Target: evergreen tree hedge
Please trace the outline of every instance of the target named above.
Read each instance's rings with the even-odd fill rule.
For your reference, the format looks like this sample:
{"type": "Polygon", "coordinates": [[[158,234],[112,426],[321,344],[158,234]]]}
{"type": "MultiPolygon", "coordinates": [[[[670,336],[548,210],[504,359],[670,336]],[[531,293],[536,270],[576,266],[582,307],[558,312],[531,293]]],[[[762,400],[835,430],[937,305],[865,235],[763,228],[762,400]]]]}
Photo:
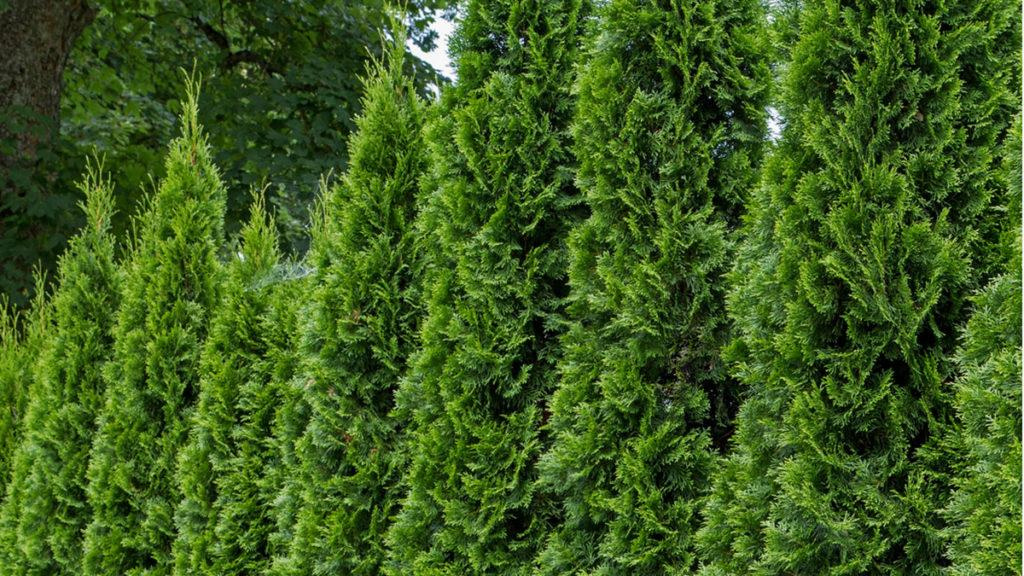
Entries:
{"type": "Polygon", "coordinates": [[[261,195],[255,195],[250,219],[241,232],[241,248],[229,267],[223,287],[224,295],[214,314],[202,354],[200,390],[187,443],[179,455],[177,478],[183,498],[176,511],[175,574],[260,574],[268,560],[265,544],[273,527],[270,517],[271,506],[260,489],[261,479],[278,454],[267,442],[280,397],[274,384],[275,346],[279,341],[278,326],[265,324],[273,300],[281,295],[274,273],[279,261],[278,240],[273,222],[268,219],[261,195]]]}
{"type": "Polygon", "coordinates": [[[965,458],[955,481],[956,489],[948,513],[952,523],[948,540],[953,575],[1012,575],[1021,573],[1021,309],[1021,125],[1019,116],[1009,139],[1007,169],[1011,193],[1008,204],[1009,227],[1004,233],[1004,248],[1008,258],[1004,272],[973,298],[973,313],[966,327],[958,357],[960,376],[956,384],[956,409],[962,423],[958,439],[965,458]]]}
{"type": "Polygon", "coordinates": [[[107,372],[108,386],[88,469],[88,499],[94,514],[85,534],[83,574],[170,574],[175,508],[181,497],[174,480],[178,453],[187,439],[189,416],[199,392],[200,352],[208,331],[209,316],[220,295],[221,270],[216,255],[223,241],[224,192],[197,120],[196,85],[189,85],[188,99],[183,103],[182,134],[170,146],[165,176],[142,219],[136,250],[127,268],[121,305],[118,313],[112,362],[107,372]]]}
{"type": "Polygon", "coordinates": [[[302,498],[289,565],[294,574],[378,574],[385,557],[384,534],[398,506],[401,460],[396,449],[402,424],[392,417],[393,395],[417,337],[419,273],[413,229],[419,177],[426,168],[422,135],[424,108],[410,79],[403,75],[404,34],[396,34],[385,60],[369,69],[360,119],[349,145],[350,168],[327,199],[324,233],[316,238],[313,247],[318,281],[310,311],[313,323],[309,377],[313,382],[306,394],[312,410],[299,452],[302,471],[291,478],[301,484],[302,498]]]}
{"type": "Polygon", "coordinates": [[[404,480],[408,493],[388,537],[391,574],[527,573],[546,529],[543,519],[552,506],[534,496],[535,464],[542,445],[543,406],[554,386],[559,334],[563,331],[563,301],[567,293],[565,238],[579,211],[568,130],[572,107],[569,91],[581,20],[588,10],[583,0],[471,0],[452,44],[458,63],[458,83],[447,92],[428,136],[432,166],[419,225],[428,262],[422,340],[398,393],[397,408],[410,431],[406,448],[412,459],[404,480]]]}
{"type": "Polygon", "coordinates": [[[45,283],[41,276],[37,276],[36,295],[28,312],[21,312],[5,299],[0,300],[0,490],[0,494],[5,493],[10,478],[12,462],[20,443],[23,420],[30,393],[35,377],[36,364],[47,337],[50,319],[49,307],[44,291],[45,283]]]}
{"type": "Polygon", "coordinates": [[[560,385],[551,402],[553,445],[541,460],[541,483],[558,498],[564,514],[540,558],[540,568],[548,574],[642,574],[687,573],[695,563],[694,534],[698,526],[698,509],[714,459],[713,440],[723,444],[737,400],[719,353],[727,333],[723,279],[734,254],[731,237],[763,153],[769,78],[764,12],[759,2],[613,0],[605,6],[578,81],[578,110],[574,128],[579,182],[592,213],[572,234],[570,244],[570,329],[565,337],[560,385]]]}
{"type": "Polygon", "coordinates": [[[23,438],[15,453],[0,522],[2,574],[81,574],[82,531],[92,516],[86,500],[86,472],[96,416],[101,407],[105,386],[101,370],[111,354],[113,321],[119,297],[113,238],[108,234],[113,211],[112,185],[97,168],[91,169],[82,186],[86,223],[59,261],[56,290],[49,299],[53,321],[35,372],[23,426],[23,438]]]}
{"type": "Polygon", "coordinates": [[[957,330],[965,318],[969,294],[986,275],[993,239],[989,224],[1002,218],[992,208],[1002,178],[993,154],[1020,99],[1012,89],[1019,70],[1019,8],[1008,2],[981,0],[954,3],[814,0],[802,4],[798,40],[786,69],[782,113],[786,120],[781,142],[750,207],[729,306],[739,334],[729,351],[736,375],[748,386],[730,456],[718,472],[700,537],[706,574],[939,574],[944,564],[941,512],[949,496],[950,448],[945,439],[952,417],[950,387],[957,330]]]}
{"type": "Polygon", "coordinates": [[[278,541],[279,499],[284,484],[298,465],[294,458],[286,459],[293,451],[294,440],[282,447],[282,439],[294,439],[292,435],[281,435],[280,430],[293,427],[294,415],[304,413],[296,409],[302,390],[293,386],[301,357],[297,342],[299,319],[305,309],[304,295],[308,293],[309,285],[302,267],[283,262],[263,281],[272,284],[267,306],[256,331],[267,343],[266,355],[258,362],[260,378],[252,378],[241,387],[236,404],[240,417],[232,433],[238,448],[226,471],[218,481],[217,517],[214,529],[215,561],[210,570],[210,574],[268,574],[274,558],[287,553],[287,541],[278,541]]]}

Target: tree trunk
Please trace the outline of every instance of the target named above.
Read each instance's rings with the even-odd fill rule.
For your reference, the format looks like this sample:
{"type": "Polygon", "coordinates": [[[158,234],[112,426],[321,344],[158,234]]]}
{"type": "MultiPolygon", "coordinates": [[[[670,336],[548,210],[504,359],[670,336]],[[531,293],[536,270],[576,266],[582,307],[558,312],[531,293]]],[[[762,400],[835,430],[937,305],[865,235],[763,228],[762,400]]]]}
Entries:
{"type": "Polygon", "coordinates": [[[46,258],[46,252],[57,252],[59,240],[45,223],[60,215],[48,214],[48,197],[60,192],[47,185],[50,180],[40,162],[54,142],[58,132],[62,74],[74,41],[94,18],[97,10],[84,0],[0,0],[0,139],[0,291],[5,292],[16,301],[24,301],[31,288],[31,269],[41,257],[46,258]]]}

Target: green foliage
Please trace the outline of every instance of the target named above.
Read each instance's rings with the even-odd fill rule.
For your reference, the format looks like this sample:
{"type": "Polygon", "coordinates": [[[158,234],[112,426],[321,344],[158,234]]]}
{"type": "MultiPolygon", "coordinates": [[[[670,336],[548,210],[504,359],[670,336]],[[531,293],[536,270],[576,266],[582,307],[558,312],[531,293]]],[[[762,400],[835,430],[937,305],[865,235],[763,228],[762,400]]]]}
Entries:
{"type": "Polygon", "coordinates": [[[59,263],[56,290],[50,298],[53,326],[47,336],[34,377],[23,427],[23,439],[14,455],[10,480],[0,518],[0,536],[4,574],[81,574],[81,533],[91,516],[86,501],[86,472],[96,416],[101,406],[105,387],[101,371],[111,352],[113,321],[118,299],[118,274],[114,259],[114,242],[109,232],[113,204],[112,187],[97,168],[91,168],[82,186],[86,225],[72,241],[59,263]]]}
{"type": "Polygon", "coordinates": [[[83,574],[169,574],[172,565],[171,546],[174,535],[174,509],[181,497],[173,479],[177,455],[187,438],[189,418],[199,391],[200,353],[207,334],[210,313],[220,296],[221,269],[215,255],[223,242],[224,191],[197,119],[196,86],[191,84],[182,119],[182,135],[171,143],[166,165],[166,174],[141,221],[137,248],[126,270],[122,300],[117,319],[113,357],[106,374],[108,386],[89,465],[88,499],[94,514],[85,534],[83,574]]]}
{"type": "Polygon", "coordinates": [[[309,290],[307,279],[290,274],[291,267],[281,263],[261,282],[269,284],[268,305],[255,331],[267,344],[266,352],[257,365],[263,377],[251,379],[239,389],[236,406],[238,420],[232,433],[237,448],[224,475],[216,480],[218,514],[214,530],[215,556],[209,574],[266,574],[273,559],[287,552],[287,545],[274,537],[278,532],[278,500],[284,484],[294,473],[293,442],[284,446],[280,439],[295,438],[279,431],[293,429],[294,421],[302,422],[299,399],[299,388],[293,386],[299,365],[298,322],[306,304],[302,296],[309,290]]]}
{"type": "Polygon", "coordinates": [[[724,274],[732,261],[731,230],[737,224],[747,191],[755,178],[765,140],[765,111],[769,83],[764,12],[758,2],[612,0],[605,6],[578,81],[578,110],[574,128],[579,182],[592,213],[570,236],[570,329],[565,337],[560,384],[552,399],[550,429],[555,440],[540,462],[542,484],[560,503],[564,514],[538,561],[544,573],[642,574],[687,573],[695,563],[694,534],[698,526],[697,512],[713,462],[712,440],[726,437],[737,400],[719,353],[726,337],[724,274]]]}
{"type": "Polygon", "coordinates": [[[480,0],[470,2],[453,43],[460,80],[447,95],[428,136],[433,163],[420,225],[425,254],[430,256],[422,346],[410,361],[410,370],[398,393],[397,406],[410,431],[407,449],[413,459],[405,476],[409,492],[389,534],[389,570],[394,574],[527,573],[542,539],[549,504],[534,498],[535,464],[541,448],[542,407],[554,386],[558,336],[562,332],[567,232],[578,219],[569,136],[571,71],[586,4],[579,0],[480,0]]]}
{"type": "Polygon", "coordinates": [[[177,537],[174,544],[174,574],[260,574],[266,558],[263,546],[272,524],[266,521],[270,502],[261,501],[258,477],[277,453],[265,445],[279,400],[272,382],[276,365],[277,329],[264,323],[274,298],[279,297],[278,283],[269,281],[279,260],[276,230],[266,214],[262,197],[256,195],[249,222],[241,231],[241,249],[228,268],[223,300],[216,308],[202,354],[200,388],[187,444],[180,451],[177,478],[183,499],[176,510],[177,537]]]}
{"type": "MultiPolygon", "coordinates": [[[[359,77],[370,58],[381,56],[380,30],[387,28],[393,13],[384,0],[321,0],[303,2],[212,0],[101,0],[96,20],[86,29],[70,58],[62,104],[64,140],[73,147],[61,155],[72,164],[83,151],[100,150],[118,165],[117,190],[123,209],[133,209],[138,190],[154,175],[161,175],[161,147],[174,135],[178,96],[177,69],[183,65],[205,78],[200,121],[204,125],[228,192],[226,229],[232,234],[245,223],[249,189],[266,185],[287,249],[305,249],[307,212],[321,174],[343,169],[346,162],[345,136],[354,129],[361,93],[359,77]]],[[[436,34],[429,28],[436,10],[448,9],[450,0],[415,0],[403,3],[402,18],[410,24],[413,43],[424,49],[432,49],[436,34]]],[[[428,65],[410,54],[407,63],[418,91],[425,94],[430,87],[444,82],[428,65]]]]}
{"type": "MultiPolygon", "coordinates": [[[[143,189],[163,176],[163,147],[177,131],[179,67],[189,68],[207,80],[201,104],[201,117],[228,191],[226,228],[233,235],[246,220],[247,190],[267,184],[287,250],[305,250],[307,209],[321,174],[343,170],[346,160],[345,136],[354,128],[361,94],[359,77],[370,57],[380,57],[379,31],[389,25],[396,4],[384,0],[283,2],[276,0],[93,0],[97,16],[74,44],[64,72],[59,126],[26,110],[8,109],[0,113],[0,131],[39,131],[42,143],[52,131],[60,134],[50,145],[39,148],[37,162],[0,171],[0,186],[13,181],[20,192],[0,197],[0,291],[22,308],[32,299],[32,271],[39,262],[48,270],[66,245],[67,238],[83,223],[74,210],[76,177],[83,172],[87,158],[99,153],[117,168],[112,174],[119,217],[115,215],[114,232],[122,236],[143,189]]],[[[410,28],[412,44],[423,50],[432,50],[437,35],[430,27],[437,14],[453,15],[453,0],[411,0],[401,3],[400,15],[410,28]]],[[[426,63],[410,53],[405,65],[421,95],[447,82],[426,63]]],[[[6,154],[14,142],[0,140],[0,154],[6,154]]]]}
{"type": "Polygon", "coordinates": [[[311,418],[300,446],[301,471],[292,475],[303,495],[287,570],[297,574],[378,574],[385,558],[384,535],[399,502],[400,457],[396,450],[401,424],[391,414],[394,393],[416,340],[419,299],[419,270],[412,231],[419,177],[424,171],[426,155],[422,141],[424,108],[411,81],[403,76],[404,37],[398,34],[386,60],[371,68],[364,90],[363,111],[349,145],[350,166],[344,178],[326,199],[325,222],[314,238],[312,252],[318,278],[310,309],[313,341],[309,364],[311,418]]]}
{"type": "Polygon", "coordinates": [[[947,512],[952,524],[948,536],[949,555],[953,565],[950,573],[960,575],[1013,575],[1021,572],[1021,309],[1021,125],[1019,115],[1008,140],[1006,169],[1012,193],[1007,206],[1010,224],[1004,238],[1009,255],[1004,272],[973,298],[974,309],[964,331],[958,358],[960,377],[956,384],[956,407],[962,426],[957,431],[964,460],[955,479],[956,490],[947,512]]]}
{"type": "Polygon", "coordinates": [[[12,461],[20,441],[23,421],[30,393],[35,377],[35,366],[50,328],[50,306],[45,297],[42,275],[37,275],[36,285],[38,289],[30,310],[26,313],[21,311],[4,298],[0,296],[0,489],[5,493],[10,474],[12,461]]]}
{"type": "Polygon", "coordinates": [[[970,292],[986,276],[993,237],[989,224],[1000,219],[991,208],[1003,181],[993,156],[1020,98],[1013,90],[1020,56],[1011,45],[1019,38],[1019,11],[1010,2],[979,0],[954,4],[863,0],[851,4],[819,0],[803,3],[799,32],[785,76],[783,139],[755,195],[745,225],[745,243],[731,280],[735,284],[729,302],[739,335],[728,351],[738,377],[750,388],[740,412],[732,452],[717,475],[701,535],[706,574],[939,574],[944,563],[941,512],[948,498],[950,453],[944,437],[953,415],[948,391],[958,327],[964,321],[970,292]]]}

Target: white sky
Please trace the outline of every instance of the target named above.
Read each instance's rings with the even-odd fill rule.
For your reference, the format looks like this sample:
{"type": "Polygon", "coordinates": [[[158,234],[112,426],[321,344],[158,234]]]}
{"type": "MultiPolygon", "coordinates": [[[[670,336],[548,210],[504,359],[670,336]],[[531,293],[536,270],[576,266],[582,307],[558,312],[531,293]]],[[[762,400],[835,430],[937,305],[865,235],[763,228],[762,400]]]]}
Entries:
{"type": "Polygon", "coordinates": [[[454,22],[443,19],[439,14],[431,27],[438,33],[438,38],[435,44],[435,49],[426,54],[410,42],[409,47],[412,53],[429,63],[436,69],[449,79],[454,79],[455,73],[450,61],[448,54],[448,41],[453,31],[455,26],[454,22]]]}

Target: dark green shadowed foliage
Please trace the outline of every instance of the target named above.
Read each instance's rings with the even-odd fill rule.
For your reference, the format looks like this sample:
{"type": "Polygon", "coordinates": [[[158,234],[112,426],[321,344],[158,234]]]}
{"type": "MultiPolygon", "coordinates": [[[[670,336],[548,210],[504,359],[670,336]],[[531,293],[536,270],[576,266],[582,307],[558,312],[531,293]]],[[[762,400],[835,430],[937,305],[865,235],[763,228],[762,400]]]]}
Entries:
{"type": "Polygon", "coordinates": [[[53,322],[34,375],[23,428],[23,438],[12,461],[12,476],[3,506],[0,538],[3,542],[0,574],[81,574],[82,531],[92,517],[86,501],[86,472],[96,416],[102,405],[105,386],[101,371],[111,352],[113,323],[119,297],[114,242],[109,231],[113,208],[112,186],[98,168],[91,168],[81,187],[84,197],[85,227],[71,242],[59,262],[54,294],[50,298],[53,322]]]}
{"type": "Polygon", "coordinates": [[[565,338],[560,385],[551,402],[553,444],[540,461],[541,485],[561,502],[562,516],[538,562],[542,571],[551,574],[647,574],[688,573],[696,563],[694,537],[699,522],[698,509],[714,461],[713,441],[724,445],[737,398],[720,354],[727,332],[724,278],[734,252],[731,237],[763,153],[769,78],[765,13],[758,2],[612,0],[603,10],[578,80],[578,109],[574,128],[580,185],[592,214],[570,235],[570,328],[565,338]]]}
{"type": "Polygon", "coordinates": [[[1007,207],[1009,225],[1004,235],[1007,258],[1004,271],[973,299],[974,309],[964,331],[958,358],[960,376],[956,384],[956,408],[962,424],[957,431],[963,461],[955,481],[956,489],[947,513],[951,523],[948,534],[948,554],[952,562],[952,575],[1015,575],[1021,573],[1021,272],[1021,126],[1019,116],[1008,140],[1006,170],[1011,193],[1007,207]]]}
{"type": "Polygon", "coordinates": [[[108,386],[89,465],[88,499],[94,514],[85,534],[83,574],[169,574],[172,566],[172,543],[175,535],[174,510],[181,498],[174,476],[178,453],[187,440],[189,418],[199,392],[200,354],[208,330],[210,315],[218,300],[222,271],[215,255],[223,242],[224,192],[196,117],[196,86],[191,84],[182,119],[182,135],[171,144],[166,166],[166,174],[141,221],[137,247],[127,269],[115,333],[113,358],[107,371],[108,386]]]}
{"type": "Polygon", "coordinates": [[[264,325],[272,300],[281,295],[274,274],[279,262],[278,240],[274,223],[266,214],[262,195],[255,195],[250,218],[241,233],[241,246],[227,270],[223,299],[216,309],[202,355],[200,389],[187,444],[180,453],[177,476],[183,499],[176,511],[175,574],[260,574],[268,561],[266,542],[273,523],[269,520],[271,505],[262,497],[259,484],[269,464],[277,459],[277,453],[267,441],[279,399],[274,383],[276,327],[264,325]]]}
{"type": "Polygon", "coordinates": [[[972,0],[960,3],[814,0],[802,4],[798,39],[785,72],[782,140],[751,202],[728,306],[739,336],[727,352],[737,375],[747,388],[730,455],[717,472],[700,538],[705,574],[940,574],[945,566],[941,511],[949,499],[951,454],[946,432],[953,419],[951,388],[958,328],[967,317],[970,293],[985,281],[1000,226],[993,208],[1004,181],[995,153],[1020,99],[1014,88],[1019,70],[1019,6],[1000,0],[972,0]]]}
{"type": "Polygon", "coordinates": [[[579,195],[573,184],[573,160],[569,144],[571,71],[586,3],[581,0],[474,0],[469,3],[452,47],[458,63],[458,83],[446,94],[427,138],[433,161],[419,227],[428,264],[421,349],[415,354],[397,397],[397,408],[411,430],[406,448],[412,459],[404,480],[409,492],[389,534],[389,571],[393,574],[528,574],[546,528],[542,520],[552,506],[534,495],[535,465],[542,443],[543,406],[554,387],[559,334],[563,331],[563,301],[567,291],[565,237],[578,218],[579,195]]]}
{"type": "Polygon", "coordinates": [[[397,450],[401,425],[391,414],[394,393],[417,338],[419,272],[413,226],[419,178],[425,170],[426,153],[421,139],[425,109],[410,79],[403,75],[404,34],[397,34],[384,60],[369,69],[358,127],[349,145],[350,168],[326,200],[324,233],[313,240],[318,280],[310,311],[314,335],[309,363],[312,384],[306,394],[311,407],[310,421],[300,444],[301,471],[293,476],[303,495],[287,570],[294,574],[378,574],[385,558],[384,536],[400,500],[399,484],[402,461],[397,450]]]}

